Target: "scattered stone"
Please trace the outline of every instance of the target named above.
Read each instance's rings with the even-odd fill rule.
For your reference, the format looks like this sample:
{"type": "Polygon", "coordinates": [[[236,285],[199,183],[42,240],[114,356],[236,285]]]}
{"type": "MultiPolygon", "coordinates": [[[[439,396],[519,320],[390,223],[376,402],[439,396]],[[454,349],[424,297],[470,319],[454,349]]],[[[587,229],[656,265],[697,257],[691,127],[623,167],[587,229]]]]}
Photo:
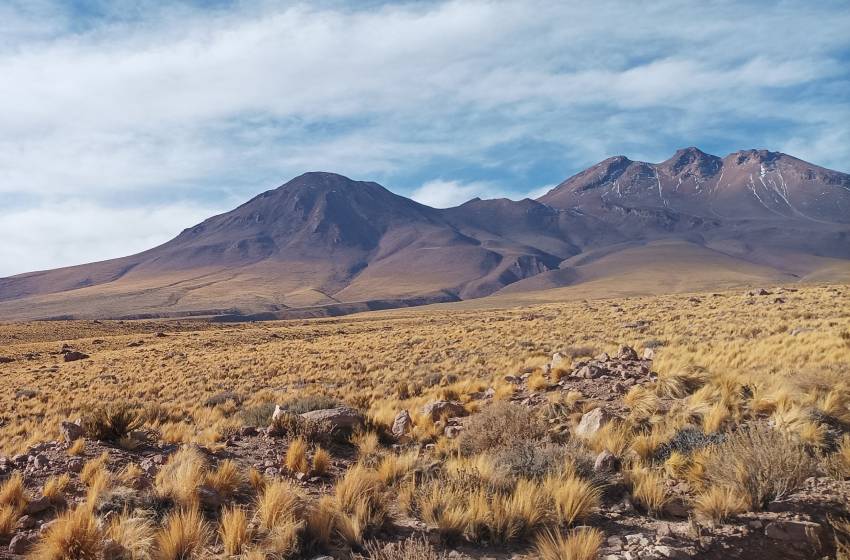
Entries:
{"type": "Polygon", "coordinates": [[[593,468],[595,472],[615,472],[619,466],[619,462],[616,456],[606,449],[598,454],[595,460],[593,468]]]}
{"type": "Polygon", "coordinates": [[[84,436],[84,430],[79,424],[68,421],[62,421],[60,425],[60,432],[64,440],[69,443],[81,438],[84,436]]]}
{"type": "Polygon", "coordinates": [[[589,364],[584,366],[573,374],[575,377],[587,379],[594,379],[599,377],[605,373],[605,370],[595,365],[589,364]]]}
{"type": "Polygon", "coordinates": [[[227,403],[228,401],[233,402],[236,406],[240,405],[242,401],[242,397],[236,393],[231,391],[225,391],[210,397],[205,401],[204,406],[209,407],[213,407],[227,403]]]}
{"type": "Polygon", "coordinates": [[[410,430],[413,423],[410,415],[407,410],[401,410],[396,416],[392,425],[392,434],[397,439],[404,437],[410,430]]]}
{"type": "Polygon", "coordinates": [[[353,429],[362,426],[365,420],[362,414],[358,411],[350,407],[341,406],[335,408],[327,409],[323,409],[307,412],[300,415],[303,419],[314,422],[327,425],[331,429],[353,429]]]}
{"type": "Polygon", "coordinates": [[[454,401],[448,401],[442,400],[431,402],[423,407],[423,413],[435,421],[445,416],[454,417],[466,416],[467,412],[461,403],[454,401]]]}
{"type": "Polygon", "coordinates": [[[777,540],[801,543],[807,542],[813,545],[819,545],[823,529],[818,523],[807,521],[783,520],[775,520],[765,526],[765,536],[777,540]]]}
{"type": "Polygon", "coordinates": [[[0,364],[9,363],[16,361],[12,358],[4,356],[0,356],[0,364]]]}
{"type": "Polygon", "coordinates": [[[552,355],[551,361],[549,365],[550,365],[551,370],[564,367],[567,358],[560,353],[557,352],[552,355]]]}
{"type": "Polygon", "coordinates": [[[643,352],[642,359],[645,360],[654,360],[655,354],[655,353],[654,349],[650,348],[645,348],[643,352]]]}
{"type": "Polygon", "coordinates": [[[606,352],[604,352],[600,354],[593,360],[600,362],[606,362],[610,360],[610,355],[606,352]]]}
{"type": "Polygon", "coordinates": [[[65,362],[71,362],[86,359],[88,359],[90,356],[82,352],[76,351],[68,351],[64,352],[64,358],[63,358],[65,362]]]}
{"type": "Polygon", "coordinates": [[[243,426],[238,433],[242,437],[252,437],[258,435],[258,429],[253,426],[243,426]]]}
{"type": "Polygon", "coordinates": [[[15,398],[19,400],[22,399],[30,399],[35,397],[39,394],[36,390],[27,388],[23,388],[16,391],[15,398]]]}
{"type": "Polygon", "coordinates": [[[663,506],[663,513],[669,517],[682,518],[687,518],[689,514],[689,511],[684,501],[678,497],[673,497],[663,506]]]}
{"type": "Polygon", "coordinates": [[[600,429],[607,423],[609,419],[607,414],[600,408],[596,408],[583,415],[579,424],[575,430],[575,435],[587,439],[591,438],[600,429]]]}
{"type": "Polygon", "coordinates": [[[29,515],[24,515],[19,518],[15,526],[16,530],[20,531],[24,531],[32,529],[37,526],[37,521],[33,516],[29,515]]]}
{"type": "Polygon", "coordinates": [[[464,427],[461,425],[450,425],[445,428],[444,433],[445,436],[450,439],[454,439],[463,431],[464,427]]]}
{"type": "Polygon", "coordinates": [[[123,560],[126,556],[126,552],[123,546],[114,540],[109,538],[106,538],[103,543],[102,556],[103,560],[123,560]]]}
{"type": "Polygon", "coordinates": [[[625,345],[621,345],[618,351],[618,359],[621,360],[635,361],[639,359],[636,351],[632,348],[625,345]]]}
{"type": "Polygon", "coordinates": [[[11,539],[8,549],[9,553],[17,555],[21,555],[25,554],[35,541],[34,537],[27,533],[18,533],[11,539]]]}
{"type": "Polygon", "coordinates": [[[67,469],[71,472],[76,473],[80,473],[84,466],[84,460],[80,458],[74,458],[69,461],[67,465],[67,469]]]}

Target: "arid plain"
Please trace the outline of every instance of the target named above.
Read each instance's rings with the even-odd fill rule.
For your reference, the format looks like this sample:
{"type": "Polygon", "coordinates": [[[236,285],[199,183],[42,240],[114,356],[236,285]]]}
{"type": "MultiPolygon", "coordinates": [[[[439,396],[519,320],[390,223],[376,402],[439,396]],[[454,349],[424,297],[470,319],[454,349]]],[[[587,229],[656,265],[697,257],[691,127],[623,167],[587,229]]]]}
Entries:
{"type": "Polygon", "coordinates": [[[515,305],[502,299],[303,321],[227,324],[202,321],[92,321],[20,323],[0,325],[3,418],[0,430],[5,481],[0,489],[0,531],[11,556],[25,553],[37,558],[313,558],[327,553],[340,558],[369,552],[376,558],[705,558],[846,557],[850,439],[844,434],[850,421],[850,286],[798,285],[687,294],[515,305]]]}

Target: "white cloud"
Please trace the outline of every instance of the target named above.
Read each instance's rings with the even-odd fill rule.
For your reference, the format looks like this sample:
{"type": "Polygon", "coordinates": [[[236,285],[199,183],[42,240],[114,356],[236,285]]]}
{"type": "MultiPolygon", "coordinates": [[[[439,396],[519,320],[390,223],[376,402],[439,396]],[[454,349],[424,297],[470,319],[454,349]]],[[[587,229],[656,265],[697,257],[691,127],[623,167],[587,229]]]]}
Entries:
{"type": "MultiPolygon", "coordinates": [[[[106,207],[107,200],[126,197],[151,205],[151,198],[210,200],[207,189],[226,190],[242,198],[308,170],[327,170],[392,184],[410,184],[413,177],[452,175],[440,163],[451,159],[456,168],[503,170],[521,176],[536,162],[535,143],[548,146],[574,171],[614,154],[663,159],[675,148],[709,139],[734,148],[796,146],[820,163],[846,167],[850,154],[846,91],[850,12],[834,5],[791,1],[768,7],[758,2],[683,3],[673,0],[652,3],[462,0],[375,5],[350,2],[235,2],[231,8],[204,10],[153,1],[131,10],[121,3],[110,19],[79,28],[65,3],[35,0],[0,7],[0,224],[14,218],[24,231],[40,229],[38,210],[57,197],[71,197],[92,208],[106,207]],[[36,200],[32,214],[11,214],[3,208],[4,196],[36,200]]],[[[437,206],[455,205],[475,196],[520,195],[525,186],[560,179],[529,177],[526,182],[503,179],[491,183],[433,180],[421,186],[413,195],[437,206]]],[[[51,245],[64,243],[58,230],[38,241],[19,238],[0,239],[0,257],[18,252],[40,254],[33,266],[68,264],[67,251],[52,252],[51,245]]],[[[114,248],[96,254],[123,254],[139,248],[145,229],[113,231],[114,248]]],[[[177,212],[162,220],[174,231],[188,225],[177,212]]]]}
{"type": "Polygon", "coordinates": [[[97,261],[124,256],[145,250],[162,243],[177,235],[181,230],[223,210],[224,208],[183,203],[151,207],[123,208],[109,208],[86,202],[72,201],[19,210],[4,210],[0,226],[0,277],[31,271],[97,261]]]}
{"type": "Polygon", "coordinates": [[[447,208],[457,206],[474,198],[488,198],[497,196],[499,190],[491,184],[486,182],[477,182],[465,183],[457,181],[439,179],[426,182],[411,193],[410,198],[423,204],[436,208],[447,208]]]}

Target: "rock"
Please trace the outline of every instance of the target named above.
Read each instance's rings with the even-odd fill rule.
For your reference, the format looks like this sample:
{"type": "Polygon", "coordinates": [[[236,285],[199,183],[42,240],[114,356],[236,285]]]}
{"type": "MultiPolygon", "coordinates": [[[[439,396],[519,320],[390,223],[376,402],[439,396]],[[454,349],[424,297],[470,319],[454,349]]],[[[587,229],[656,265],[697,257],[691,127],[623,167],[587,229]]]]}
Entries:
{"type": "Polygon", "coordinates": [[[24,511],[25,515],[35,515],[43,512],[50,508],[52,504],[48,498],[43,496],[38,498],[31,500],[27,505],[24,511]]]}
{"type": "Polygon", "coordinates": [[[466,416],[467,412],[461,403],[454,401],[443,401],[435,401],[428,404],[423,407],[423,413],[435,421],[445,416],[453,417],[466,416]]]}
{"type": "Polygon", "coordinates": [[[689,511],[685,503],[681,498],[673,497],[663,506],[663,513],[668,516],[678,518],[687,518],[689,514],[689,511]]]}
{"type": "Polygon", "coordinates": [[[505,375],[504,377],[504,381],[514,384],[520,384],[523,382],[522,381],[521,377],[513,375],[505,375]]]}
{"type": "Polygon", "coordinates": [[[575,436],[588,439],[595,435],[598,430],[608,422],[609,418],[607,414],[600,408],[596,408],[583,415],[579,424],[575,430],[575,436]]]}
{"type": "Polygon", "coordinates": [[[258,429],[253,426],[243,426],[239,432],[240,437],[252,437],[258,435],[258,429]]]}
{"type": "Polygon", "coordinates": [[[60,425],[60,432],[64,440],[69,443],[81,438],[84,436],[83,428],[78,424],[68,421],[62,421],[60,425]]]}
{"type": "Polygon", "coordinates": [[[35,390],[27,388],[23,388],[18,390],[17,390],[15,394],[15,398],[19,400],[22,399],[30,399],[36,397],[39,393],[35,390]]]}
{"type": "Polygon", "coordinates": [[[757,295],[761,296],[772,295],[772,293],[763,288],[761,288],[757,293],[757,295]]]}
{"type": "Polygon", "coordinates": [[[618,351],[618,360],[627,360],[631,361],[638,360],[638,356],[636,351],[632,348],[628,346],[622,345],[618,351]]]}
{"type": "Polygon", "coordinates": [[[595,365],[590,364],[584,366],[572,375],[576,376],[575,377],[587,379],[594,379],[599,377],[607,371],[595,365]]]}
{"type": "Polygon", "coordinates": [[[206,508],[216,511],[222,506],[225,500],[223,496],[215,489],[207,485],[203,485],[198,488],[197,493],[199,499],[202,505],[206,508]]]}
{"type": "Polygon", "coordinates": [[[57,519],[53,519],[53,520],[43,523],[39,529],[39,533],[41,534],[45,534],[47,532],[56,524],[58,520],[57,519]]]}
{"type": "Polygon", "coordinates": [[[496,394],[496,390],[492,387],[490,387],[485,391],[484,392],[484,398],[486,399],[490,399],[494,398],[496,394]]]}
{"type": "Polygon", "coordinates": [[[658,545],[654,547],[655,553],[662,558],[674,560],[686,560],[692,558],[692,557],[687,551],[664,545],[658,545]]]}
{"type": "Polygon", "coordinates": [[[333,557],[324,555],[325,556],[317,556],[311,559],[312,560],[334,560],[333,557]]]}
{"type": "Polygon", "coordinates": [[[68,462],[67,467],[68,471],[75,473],[80,473],[84,466],[84,460],[80,458],[73,458],[68,462]]]}
{"type": "Polygon", "coordinates": [[[282,416],[287,413],[284,409],[279,406],[281,405],[276,405],[271,418],[272,423],[282,416]]]}
{"type": "Polygon", "coordinates": [[[765,536],[772,539],[797,543],[803,543],[807,542],[813,545],[819,545],[823,529],[818,523],[807,521],[783,520],[777,520],[767,524],[765,528],[765,536]]]}
{"type": "Polygon", "coordinates": [[[76,351],[68,351],[64,353],[64,361],[67,362],[77,361],[79,360],[88,359],[90,356],[82,352],[76,351]]]}
{"type": "Polygon", "coordinates": [[[596,472],[615,472],[619,466],[619,462],[615,455],[606,449],[598,454],[595,460],[593,470],[596,472]]]}
{"type": "Polygon", "coordinates": [[[34,537],[26,533],[19,533],[12,538],[8,548],[9,553],[17,555],[21,555],[25,554],[35,541],[34,537]]]}
{"type": "Polygon", "coordinates": [[[18,519],[15,526],[16,530],[21,531],[29,530],[34,528],[37,526],[37,522],[35,518],[29,515],[24,515],[18,519]]]}
{"type": "Polygon", "coordinates": [[[0,356],[0,364],[9,363],[16,361],[12,358],[4,356],[0,356]]]}
{"type": "Polygon", "coordinates": [[[643,352],[642,359],[645,360],[654,360],[655,354],[655,353],[654,349],[650,348],[645,348],[643,352]]]}
{"type": "Polygon", "coordinates": [[[566,358],[560,353],[555,352],[552,356],[551,361],[549,365],[552,371],[558,368],[563,368],[566,364],[566,358]]]}
{"type": "Polygon", "coordinates": [[[413,424],[410,414],[407,410],[401,410],[396,416],[392,425],[392,434],[397,439],[404,437],[410,430],[413,424]]]}
{"type": "Polygon", "coordinates": [[[447,438],[452,439],[456,438],[463,430],[465,428],[461,425],[450,425],[445,428],[444,434],[447,438]]]}
{"type": "Polygon", "coordinates": [[[242,397],[236,393],[231,391],[225,391],[210,397],[204,402],[204,406],[209,407],[213,407],[227,403],[228,401],[233,402],[236,406],[240,405],[242,401],[242,397]]]}
{"type": "Polygon", "coordinates": [[[364,417],[360,412],[350,407],[341,406],[335,408],[327,409],[323,409],[307,412],[300,415],[302,419],[327,425],[331,429],[353,429],[364,425],[364,417]]]}
{"type": "Polygon", "coordinates": [[[610,357],[608,353],[604,352],[600,354],[593,360],[600,362],[605,362],[610,361],[610,357]]]}

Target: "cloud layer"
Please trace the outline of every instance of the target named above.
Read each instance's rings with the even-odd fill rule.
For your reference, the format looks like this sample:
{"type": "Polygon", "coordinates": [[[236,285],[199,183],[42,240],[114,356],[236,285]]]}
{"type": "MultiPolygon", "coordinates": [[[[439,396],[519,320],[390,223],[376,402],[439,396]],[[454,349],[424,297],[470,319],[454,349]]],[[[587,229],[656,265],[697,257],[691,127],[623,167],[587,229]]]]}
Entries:
{"type": "Polygon", "coordinates": [[[685,144],[724,154],[741,148],[760,147],[783,150],[825,166],[850,172],[850,34],[850,14],[842,2],[783,2],[767,8],[762,2],[617,2],[469,1],[410,3],[300,2],[225,3],[211,10],[171,3],[90,3],[87,12],[73,11],[63,2],[30,2],[0,6],[0,231],[14,225],[27,233],[0,239],[0,275],[124,254],[172,234],[204,216],[199,211],[219,210],[308,170],[327,170],[381,182],[394,190],[438,206],[458,203],[472,196],[521,196],[615,153],[657,162],[685,144]],[[63,207],[87,208],[104,221],[111,212],[160,216],[155,219],[122,220],[107,243],[95,243],[63,207]],[[45,225],[43,219],[62,215],[63,232],[45,225]]]}

